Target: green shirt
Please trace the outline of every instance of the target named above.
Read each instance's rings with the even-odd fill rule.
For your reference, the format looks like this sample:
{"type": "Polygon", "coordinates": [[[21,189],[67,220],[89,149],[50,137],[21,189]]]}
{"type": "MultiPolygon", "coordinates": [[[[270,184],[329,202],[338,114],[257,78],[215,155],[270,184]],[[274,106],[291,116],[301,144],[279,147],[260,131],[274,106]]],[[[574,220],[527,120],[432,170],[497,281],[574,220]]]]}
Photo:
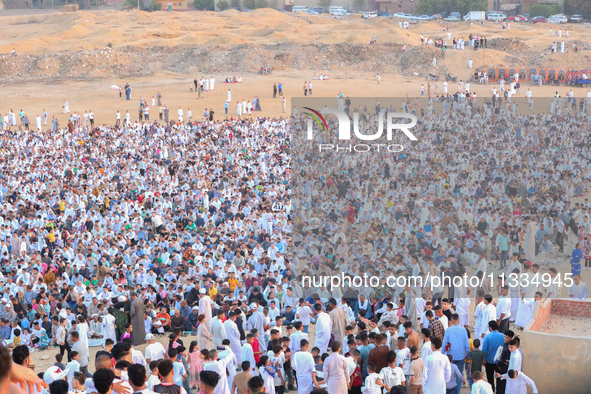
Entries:
{"type": "Polygon", "coordinates": [[[485,353],[481,350],[472,350],[474,351],[470,351],[467,357],[471,361],[470,374],[471,374],[476,371],[482,371],[482,365],[485,358],[485,353]]]}

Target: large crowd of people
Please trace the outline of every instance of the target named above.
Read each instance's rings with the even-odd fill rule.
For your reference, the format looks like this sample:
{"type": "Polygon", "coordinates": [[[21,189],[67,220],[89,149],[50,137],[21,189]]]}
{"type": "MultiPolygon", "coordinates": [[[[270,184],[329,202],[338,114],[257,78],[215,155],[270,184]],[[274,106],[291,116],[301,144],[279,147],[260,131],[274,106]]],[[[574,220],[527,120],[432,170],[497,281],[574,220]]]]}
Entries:
{"type": "Polygon", "coordinates": [[[586,299],[589,291],[579,275],[590,257],[588,200],[574,203],[570,199],[583,196],[591,178],[587,138],[589,126],[580,113],[556,112],[561,106],[556,98],[552,114],[522,115],[499,97],[493,102],[462,96],[447,96],[419,107],[418,101],[398,99],[389,109],[376,102],[375,113],[343,99],[347,113],[358,112],[362,131],[374,126],[381,110],[411,112],[419,116],[416,144],[395,135],[394,139],[407,148],[399,154],[346,155],[341,152],[317,153],[311,141],[298,141],[306,118],[237,118],[161,123],[157,120],[109,126],[96,119],[88,124],[30,132],[10,120],[2,125],[0,197],[0,301],[0,338],[3,342],[0,365],[10,365],[3,355],[11,351],[13,364],[30,368],[35,351],[55,355],[55,365],[41,372],[38,383],[30,376],[20,379],[43,385],[48,393],[149,393],[281,394],[287,391],[310,393],[458,393],[465,384],[475,393],[523,393],[525,385],[536,386],[523,372],[518,330],[528,326],[535,303],[549,297],[586,299]],[[477,287],[433,285],[433,279],[473,275],[486,279],[489,273],[563,275],[553,265],[564,259],[572,262],[573,286],[495,286],[485,280],[477,287]],[[381,277],[377,286],[331,288],[313,285],[316,277],[334,275],[381,277]],[[385,277],[424,277],[424,285],[388,286],[385,277]]]}

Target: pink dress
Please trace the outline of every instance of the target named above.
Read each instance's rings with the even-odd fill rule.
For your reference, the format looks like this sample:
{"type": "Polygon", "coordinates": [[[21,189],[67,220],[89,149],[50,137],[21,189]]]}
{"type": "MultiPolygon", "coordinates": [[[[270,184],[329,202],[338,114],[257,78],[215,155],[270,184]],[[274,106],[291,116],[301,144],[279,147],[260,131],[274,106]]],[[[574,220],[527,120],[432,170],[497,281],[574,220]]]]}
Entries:
{"type": "Polygon", "coordinates": [[[191,387],[195,386],[199,387],[199,375],[202,370],[202,363],[200,357],[201,351],[197,350],[189,354],[190,358],[189,369],[189,381],[191,387]]]}

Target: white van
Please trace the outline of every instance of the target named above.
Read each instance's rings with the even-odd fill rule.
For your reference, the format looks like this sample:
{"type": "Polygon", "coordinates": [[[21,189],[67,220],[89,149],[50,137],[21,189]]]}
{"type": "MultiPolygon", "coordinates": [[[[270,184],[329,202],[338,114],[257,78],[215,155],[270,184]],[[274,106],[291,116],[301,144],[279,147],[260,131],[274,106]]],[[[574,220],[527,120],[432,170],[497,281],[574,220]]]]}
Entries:
{"type": "Polygon", "coordinates": [[[363,18],[367,19],[372,18],[373,18],[377,17],[377,13],[376,11],[372,11],[370,12],[364,12],[363,18]]]}
{"type": "Polygon", "coordinates": [[[507,17],[506,15],[500,12],[490,12],[486,14],[486,16],[489,21],[497,21],[506,19],[507,17]]]}
{"type": "Polygon", "coordinates": [[[329,8],[329,13],[333,15],[342,15],[346,14],[346,10],[344,7],[336,6],[332,6],[330,7],[329,8]]]}
{"type": "Polygon", "coordinates": [[[566,16],[562,14],[560,14],[551,16],[548,19],[548,23],[552,23],[559,24],[566,23],[568,20],[566,16]]]}
{"type": "Polygon", "coordinates": [[[306,12],[308,9],[308,7],[304,6],[295,6],[292,8],[292,12],[306,12]]]}

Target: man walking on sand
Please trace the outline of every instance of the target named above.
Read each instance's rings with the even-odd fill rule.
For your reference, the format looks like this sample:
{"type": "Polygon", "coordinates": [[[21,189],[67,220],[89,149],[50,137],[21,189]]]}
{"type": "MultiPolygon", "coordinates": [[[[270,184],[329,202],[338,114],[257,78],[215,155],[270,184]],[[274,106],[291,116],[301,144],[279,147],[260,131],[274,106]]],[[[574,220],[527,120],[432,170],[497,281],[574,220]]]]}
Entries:
{"type": "Polygon", "coordinates": [[[64,110],[63,114],[67,113],[70,113],[69,104],[67,100],[65,100],[65,102],[63,106],[64,110]]]}

